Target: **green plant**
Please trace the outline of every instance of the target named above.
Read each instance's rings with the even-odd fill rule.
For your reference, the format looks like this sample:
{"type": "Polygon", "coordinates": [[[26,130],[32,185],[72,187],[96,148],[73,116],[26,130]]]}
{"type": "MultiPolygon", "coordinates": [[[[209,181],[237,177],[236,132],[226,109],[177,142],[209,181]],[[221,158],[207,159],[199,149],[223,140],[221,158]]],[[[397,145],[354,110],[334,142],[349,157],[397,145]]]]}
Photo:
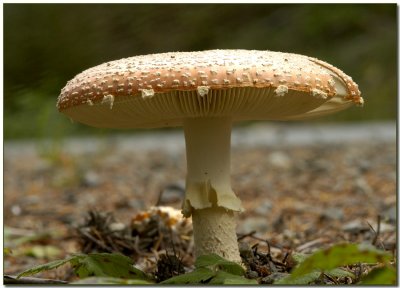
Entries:
{"type": "Polygon", "coordinates": [[[140,280],[140,282],[144,282],[151,283],[152,281],[150,276],[138,269],[134,267],[134,263],[132,259],[123,255],[114,253],[91,253],[87,254],[75,254],[65,259],[53,261],[42,265],[40,265],[24,271],[17,276],[19,278],[25,276],[29,276],[41,272],[58,268],[59,267],[68,263],[73,267],[74,271],[81,279],[95,276],[96,277],[109,277],[116,278],[140,280]]]}
{"type": "Polygon", "coordinates": [[[216,285],[227,284],[225,285],[240,284],[258,284],[257,280],[244,278],[245,271],[239,264],[225,259],[215,254],[199,256],[196,260],[195,265],[196,269],[192,272],[176,276],[161,282],[163,284],[204,284],[204,283],[216,285]]]}
{"type": "Polygon", "coordinates": [[[392,259],[391,255],[384,251],[379,250],[372,246],[368,245],[346,244],[338,244],[327,249],[318,251],[309,256],[302,254],[295,254],[294,259],[298,264],[294,269],[291,274],[275,282],[277,284],[309,284],[319,278],[324,274],[333,277],[349,277],[354,279],[355,275],[351,272],[338,267],[361,263],[366,263],[371,264],[384,263],[383,271],[374,272],[375,275],[371,275],[372,272],[367,275],[367,279],[362,279],[361,284],[364,280],[376,284],[394,284],[396,279],[395,270],[389,265],[389,261],[392,259]]]}
{"type": "MultiPolygon", "coordinates": [[[[291,254],[296,265],[290,274],[274,282],[274,284],[297,285],[315,284],[325,276],[335,279],[347,277],[352,279],[352,283],[364,285],[392,285],[396,283],[397,279],[396,269],[389,263],[394,258],[388,253],[369,245],[339,244],[324,250],[320,250],[310,255],[297,253],[291,254]],[[374,267],[365,276],[358,279],[348,267],[360,263],[374,267]]],[[[42,265],[37,266],[20,273],[17,277],[27,276],[54,269],[66,264],[70,264],[80,279],[69,284],[91,284],[142,285],[155,283],[154,278],[134,267],[134,260],[120,254],[102,253],[92,253],[88,254],[75,254],[65,259],[53,261],[42,265]]],[[[199,256],[195,263],[195,271],[169,278],[159,284],[181,285],[186,284],[237,285],[258,285],[258,280],[245,278],[245,270],[238,264],[213,254],[199,256]]]]}

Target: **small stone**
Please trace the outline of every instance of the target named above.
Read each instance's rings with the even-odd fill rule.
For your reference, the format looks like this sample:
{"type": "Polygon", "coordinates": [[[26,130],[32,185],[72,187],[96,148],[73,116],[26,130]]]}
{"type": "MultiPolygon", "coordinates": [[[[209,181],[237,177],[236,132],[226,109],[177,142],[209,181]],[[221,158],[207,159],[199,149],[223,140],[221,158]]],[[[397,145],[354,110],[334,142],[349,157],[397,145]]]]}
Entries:
{"type": "MultiPolygon", "coordinates": [[[[395,226],[391,225],[393,224],[389,224],[387,223],[381,222],[380,225],[380,233],[392,232],[395,231],[395,226]]],[[[377,230],[377,225],[376,223],[371,226],[375,229],[376,232],[377,230]]]]}
{"type": "Polygon", "coordinates": [[[397,211],[396,206],[392,206],[383,213],[384,218],[386,218],[389,223],[392,224],[396,223],[397,215],[397,211]]]}
{"type": "Polygon", "coordinates": [[[268,215],[271,210],[272,206],[272,203],[270,201],[266,200],[265,200],[253,211],[257,214],[261,216],[263,216],[268,215]]]}
{"type": "Polygon", "coordinates": [[[250,279],[255,279],[259,277],[257,276],[259,276],[257,272],[252,270],[248,270],[246,273],[246,277],[250,279]]]}
{"type": "Polygon", "coordinates": [[[13,215],[17,216],[21,215],[22,211],[21,207],[18,205],[14,205],[11,207],[11,211],[13,215]]]}
{"type": "Polygon", "coordinates": [[[99,175],[93,171],[89,171],[85,173],[83,178],[82,181],[83,186],[90,187],[96,187],[100,185],[101,184],[101,180],[99,175]]]}
{"type": "Polygon", "coordinates": [[[323,159],[318,159],[310,163],[311,168],[316,172],[323,173],[330,172],[334,168],[332,164],[328,161],[323,159]]]}
{"type": "Polygon", "coordinates": [[[361,177],[360,177],[355,180],[355,188],[356,192],[361,193],[368,195],[373,195],[373,191],[371,187],[365,179],[361,177]]]}
{"type": "Polygon", "coordinates": [[[126,227],[126,225],[122,223],[116,222],[115,223],[111,223],[109,226],[110,230],[113,231],[121,231],[125,229],[126,227]]]}
{"type": "Polygon", "coordinates": [[[269,226],[267,221],[266,218],[262,217],[250,217],[243,221],[243,222],[241,226],[241,230],[240,232],[245,234],[255,231],[259,233],[262,233],[267,231],[269,226]]]}
{"type": "Polygon", "coordinates": [[[359,164],[358,162],[359,167],[358,167],[361,173],[364,173],[370,171],[372,169],[372,165],[370,161],[366,160],[363,160],[363,159],[359,161],[359,164]]]}
{"type": "Polygon", "coordinates": [[[128,200],[128,203],[129,207],[133,208],[136,211],[140,211],[144,209],[145,209],[146,206],[144,201],[141,199],[130,199],[132,200],[128,200]]]}
{"type": "Polygon", "coordinates": [[[178,182],[172,183],[166,186],[161,192],[159,199],[158,205],[169,205],[172,203],[180,202],[184,199],[185,191],[185,184],[182,180],[178,182]]]}
{"type": "Polygon", "coordinates": [[[252,250],[249,244],[250,243],[244,242],[239,242],[239,248],[240,256],[245,259],[247,260],[255,258],[252,250]]]}
{"type": "Polygon", "coordinates": [[[323,210],[321,214],[322,217],[329,219],[335,220],[339,220],[343,219],[344,215],[343,210],[339,208],[334,207],[330,207],[328,208],[323,210]]]}
{"type": "Polygon", "coordinates": [[[269,165],[270,163],[273,167],[281,169],[289,169],[292,165],[292,161],[288,155],[282,152],[274,152],[269,155],[268,159],[269,165]]]}
{"type": "Polygon", "coordinates": [[[283,235],[285,239],[292,239],[292,240],[296,238],[297,236],[296,232],[293,231],[288,229],[286,229],[282,232],[282,236],[283,235]]]}
{"type": "Polygon", "coordinates": [[[357,219],[346,223],[342,226],[342,230],[349,233],[357,233],[365,231],[367,231],[370,229],[367,224],[364,224],[361,220],[357,219]]]}

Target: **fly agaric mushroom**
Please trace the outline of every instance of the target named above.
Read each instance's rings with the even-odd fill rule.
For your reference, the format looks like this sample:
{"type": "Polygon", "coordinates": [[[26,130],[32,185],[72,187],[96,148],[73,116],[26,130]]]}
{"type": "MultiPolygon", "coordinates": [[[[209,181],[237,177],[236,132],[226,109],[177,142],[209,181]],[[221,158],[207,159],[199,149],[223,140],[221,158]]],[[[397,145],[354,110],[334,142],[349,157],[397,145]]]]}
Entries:
{"type": "Polygon", "coordinates": [[[185,135],[187,163],[186,192],[182,212],[187,217],[192,216],[196,256],[213,253],[236,262],[240,262],[236,233],[236,216],[242,209],[241,202],[232,190],[230,180],[230,139],[232,122],[248,120],[295,120],[328,114],[345,109],[353,104],[362,105],[363,101],[356,83],[339,69],[318,59],[295,54],[266,51],[228,50],[209,50],[211,51],[164,53],[132,57],[102,64],[80,73],[63,88],[57,102],[58,109],[74,120],[91,126],[107,128],[154,128],[172,126],[183,126],[185,135]]]}

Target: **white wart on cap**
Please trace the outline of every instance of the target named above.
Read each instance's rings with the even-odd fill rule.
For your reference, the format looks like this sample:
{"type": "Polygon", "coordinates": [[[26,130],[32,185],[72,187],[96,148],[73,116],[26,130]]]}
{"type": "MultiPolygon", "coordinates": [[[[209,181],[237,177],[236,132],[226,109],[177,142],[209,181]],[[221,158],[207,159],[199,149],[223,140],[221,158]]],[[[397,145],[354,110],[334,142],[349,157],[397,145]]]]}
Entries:
{"type": "Polygon", "coordinates": [[[250,120],[288,120],[301,119],[328,114],[345,109],[353,104],[363,105],[363,101],[356,83],[339,69],[318,59],[295,54],[266,51],[230,50],[211,50],[209,51],[164,53],[132,57],[106,63],[84,71],[68,82],[62,90],[57,103],[58,109],[76,121],[96,127],[115,128],[152,128],[170,126],[181,126],[185,118],[202,117],[231,117],[233,121],[250,120]]]}

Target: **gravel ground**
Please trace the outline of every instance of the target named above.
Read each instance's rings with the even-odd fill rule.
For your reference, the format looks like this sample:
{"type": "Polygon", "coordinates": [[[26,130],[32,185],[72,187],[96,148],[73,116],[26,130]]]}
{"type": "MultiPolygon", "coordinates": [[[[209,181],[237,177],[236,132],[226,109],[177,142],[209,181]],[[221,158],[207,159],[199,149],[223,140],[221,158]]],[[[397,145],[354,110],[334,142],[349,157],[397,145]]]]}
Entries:
{"type": "MultiPolygon", "coordinates": [[[[377,244],[388,250],[394,250],[396,245],[396,123],[364,123],[347,125],[310,125],[256,124],[235,129],[232,136],[232,186],[242,200],[246,211],[239,216],[238,234],[244,234],[256,230],[256,236],[268,240],[273,249],[289,249],[308,253],[318,248],[345,241],[358,242],[373,242],[379,221],[380,226],[377,244]]],[[[157,203],[179,208],[183,192],[186,166],[183,134],[174,130],[169,132],[142,133],[131,136],[114,136],[110,138],[67,139],[61,144],[26,142],[4,142],[4,224],[15,235],[41,235],[50,231],[51,235],[21,246],[7,241],[14,253],[5,258],[5,273],[14,274],[33,265],[45,262],[53,258],[61,258],[70,253],[80,251],[74,231],[90,210],[112,211],[118,221],[128,226],[135,214],[147,209],[157,203]],[[39,256],[29,252],[33,244],[59,247],[59,253],[39,256]]],[[[53,277],[68,279],[59,270],[53,277]]]]}

